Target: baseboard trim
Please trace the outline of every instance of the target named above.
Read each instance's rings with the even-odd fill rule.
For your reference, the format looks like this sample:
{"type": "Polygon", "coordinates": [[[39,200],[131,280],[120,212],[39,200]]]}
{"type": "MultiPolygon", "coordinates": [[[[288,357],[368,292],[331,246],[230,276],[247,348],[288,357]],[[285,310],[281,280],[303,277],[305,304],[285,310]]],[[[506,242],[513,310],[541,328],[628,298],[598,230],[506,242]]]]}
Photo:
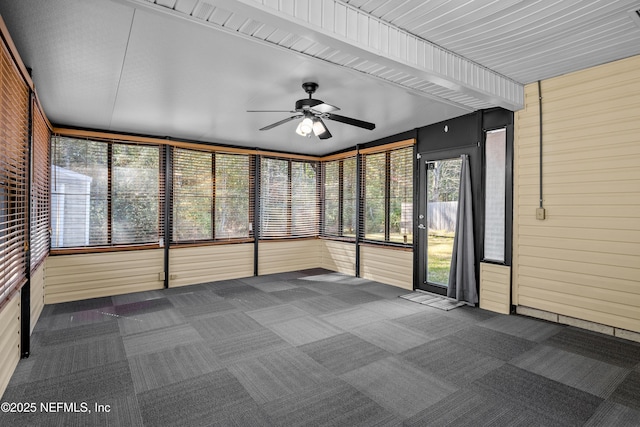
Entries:
{"type": "Polygon", "coordinates": [[[583,329],[605,334],[640,343],[640,333],[623,329],[602,324],[546,311],[524,306],[516,306],[516,313],[522,315],[542,319],[548,321],[572,326],[583,329]]]}

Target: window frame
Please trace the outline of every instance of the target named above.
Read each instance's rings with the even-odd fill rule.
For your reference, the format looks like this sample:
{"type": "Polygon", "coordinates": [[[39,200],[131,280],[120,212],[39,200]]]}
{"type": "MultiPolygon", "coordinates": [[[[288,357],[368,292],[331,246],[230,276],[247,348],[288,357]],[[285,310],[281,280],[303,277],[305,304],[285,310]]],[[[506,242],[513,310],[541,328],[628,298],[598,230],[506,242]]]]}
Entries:
{"type": "Polygon", "coordinates": [[[391,153],[406,150],[409,155],[408,163],[411,167],[409,174],[409,181],[411,185],[410,198],[412,206],[411,213],[411,223],[413,223],[414,188],[415,184],[414,170],[415,148],[414,143],[401,145],[391,144],[382,146],[377,149],[365,150],[359,155],[360,167],[360,207],[359,242],[362,243],[380,246],[391,246],[401,248],[413,248],[414,244],[414,231],[412,225],[410,234],[411,239],[406,242],[398,242],[391,239],[391,184],[392,178],[391,153]],[[367,194],[367,173],[366,169],[367,157],[376,155],[380,156],[384,154],[384,181],[381,186],[383,187],[382,207],[384,211],[383,215],[384,239],[374,239],[367,237],[366,226],[367,194]]]}
{"type": "Polygon", "coordinates": [[[258,178],[260,182],[259,200],[258,203],[261,213],[259,216],[260,223],[258,236],[259,240],[297,239],[304,238],[318,238],[320,234],[321,222],[320,204],[321,200],[321,181],[320,179],[321,161],[317,160],[310,160],[298,158],[291,158],[272,156],[260,156],[260,175],[258,178]],[[270,161],[281,161],[286,162],[287,175],[286,179],[287,183],[286,194],[284,201],[286,205],[284,214],[285,218],[281,223],[275,225],[285,226],[285,231],[279,235],[275,235],[269,231],[265,231],[263,212],[265,208],[265,198],[270,195],[264,192],[263,178],[263,174],[265,170],[265,163],[270,161]],[[314,184],[315,212],[314,217],[311,222],[311,226],[306,228],[300,233],[294,232],[294,226],[296,222],[293,218],[294,208],[293,182],[294,164],[308,164],[314,169],[314,184]],[[313,232],[307,232],[305,231],[313,228],[313,232]]]}
{"type": "Polygon", "coordinates": [[[356,228],[357,224],[354,224],[354,231],[353,235],[345,234],[345,208],[347,205],[345,198],[346,193],[345,188],[346,181],[345,178],[345,161],[353,161],[354,180],[352,181],[354,199],[350,201],[356,217],[357,215],[357,183],[359,178],[357,175],[357,166],[358,158],[356,154],[333,160],[321,161],[321,197],[322,203],[320,215],[321,217],[320,223],[321,227],[320,232],[320,237],[338,240],[355,242],[358,231],[356,228]],[[326,166],[331,163],[337,164],[338,183],[337,187],[338,197],[337,213],[336,217],[337,223],[337,233],[332,233],[327,231],[326,214],[326,188],[328,176],[326,172],[326,166]]]}
{"type": "Polygon", "coordinates": [[[172,151],[172,188],[170,192],[171,198],[170,220],[171,224],[171,236],[170,245],[171,247],[208,245],[230,243],[241,243],[253,241],[254,237],[254,186],[255,160],[252,154],[228,152],[220,150],[212,150],[177,147],[174,147],[172,151]],[[175,155],[178,150],[182,150],[204,154],[210,156],[211,162],[211,184],[210,188],[211,206],[210,214],[211,218],[210,225],[211,238],[195,239],[176,240],[176,213],[175,209],[176,205],[175,201],[176,197],[176,177],[177,169],[175,163],[175,155]],[[216,157],[217,155],[226,156],[247,156],[247,201],[248,205],[247,210],[247,236],[235,237],[218,237],[216,231],[216,206],[221,202],[218,197],[216,179],[217,168],[220,163],[216,157]]]}
{"type": "MultiPolygon", "coordinates": [[[[62,138],[79,141],[89,141],[101,144],[106,144],[107,159],[106,164],[107,173],[106,210],[106,243],[91,244],[76,246],[53,246],[54,233],[51,233],[50,242],[50,254],[55,255],[82,253],[104,252],[126,250],[149,249],[161,248],[164,240],[164,229],[163,224],[165,196],[164,181],[164,151],[167,147],[161,144],[98,138],[82,137],[60,134],[56,134],[51,137],[50,186],[50,206],[53,206],[52,200],[55,193],[53,186],[56,185],[56,172],[52,169],[59,166],[54,164],[56,145],[57,141],[62,138]],[[113,206],[114,202],[113,185],[113,172],[114,168],[113,155],[113,147],[118,144],[128,146],[155,147],[158,151],[158,191],[157,195],[158,207],[156,239],[154,241],[123,243],[114,243],[113,232],[113,206]]],[[[50,219],[53,228],[55,218],[52,211],[50,219]]]]}

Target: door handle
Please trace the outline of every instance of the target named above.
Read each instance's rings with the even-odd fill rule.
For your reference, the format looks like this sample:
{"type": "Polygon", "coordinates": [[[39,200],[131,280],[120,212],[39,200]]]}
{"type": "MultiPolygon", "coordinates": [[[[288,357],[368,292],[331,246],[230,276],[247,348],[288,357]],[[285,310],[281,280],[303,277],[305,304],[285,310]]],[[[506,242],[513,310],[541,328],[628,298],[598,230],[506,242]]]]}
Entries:
{"type": "Polygon", "coordinates": [[[423,224],[419,224],[418,227],[420,229],[426,229],[425,225],[423,224]]]}

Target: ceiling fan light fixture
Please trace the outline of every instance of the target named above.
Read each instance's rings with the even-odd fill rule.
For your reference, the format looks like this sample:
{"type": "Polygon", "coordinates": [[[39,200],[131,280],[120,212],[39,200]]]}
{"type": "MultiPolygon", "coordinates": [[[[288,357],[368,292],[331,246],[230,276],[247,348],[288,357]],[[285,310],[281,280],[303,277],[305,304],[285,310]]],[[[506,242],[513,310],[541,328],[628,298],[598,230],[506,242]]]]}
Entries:
{"type": "Polygon", "coordinates": [[[310,136],[310,135],[313,130],[313,124],[314,126],[312,119],[308,117],[306,117],[301,121],[296,129],[296,133],[302,136],[310,136]]]}
{"type": "Polygon", "coordinates": [[[316,118],[313,121],[313,131],[316,136],[320,136],[320,135],[325,133],[327,130],[322,121],[316,118]]]}

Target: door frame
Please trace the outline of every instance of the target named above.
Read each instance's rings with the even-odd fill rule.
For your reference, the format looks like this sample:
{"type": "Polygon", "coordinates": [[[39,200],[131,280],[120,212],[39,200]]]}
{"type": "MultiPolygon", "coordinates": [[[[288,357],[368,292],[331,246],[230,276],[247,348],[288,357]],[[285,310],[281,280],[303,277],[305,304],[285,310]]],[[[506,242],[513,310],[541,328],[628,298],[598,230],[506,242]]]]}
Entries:
{"type": "MultiPolygon", "coordinates": [[[[427,255],[427,234],[428,226],[423,229],[417,225],[426,221],[427,211],[426,164],[431,162],[458,158],[465,153],[471,156],[476,153],[479,148],[479,143],[474,143],[466,146],[423,152],[417,154],[417,209],[415,209],[416,231],[414,234],[416,257],[415,269],[416,269],[414,288],[441,295],[446,295],[448,287],[426,281],[427,255]],[[423,215],[422,220],[419,216],[423,215]]],[[[473,209],[475,217],[477,210],[475,196],[473,209]]]]}

